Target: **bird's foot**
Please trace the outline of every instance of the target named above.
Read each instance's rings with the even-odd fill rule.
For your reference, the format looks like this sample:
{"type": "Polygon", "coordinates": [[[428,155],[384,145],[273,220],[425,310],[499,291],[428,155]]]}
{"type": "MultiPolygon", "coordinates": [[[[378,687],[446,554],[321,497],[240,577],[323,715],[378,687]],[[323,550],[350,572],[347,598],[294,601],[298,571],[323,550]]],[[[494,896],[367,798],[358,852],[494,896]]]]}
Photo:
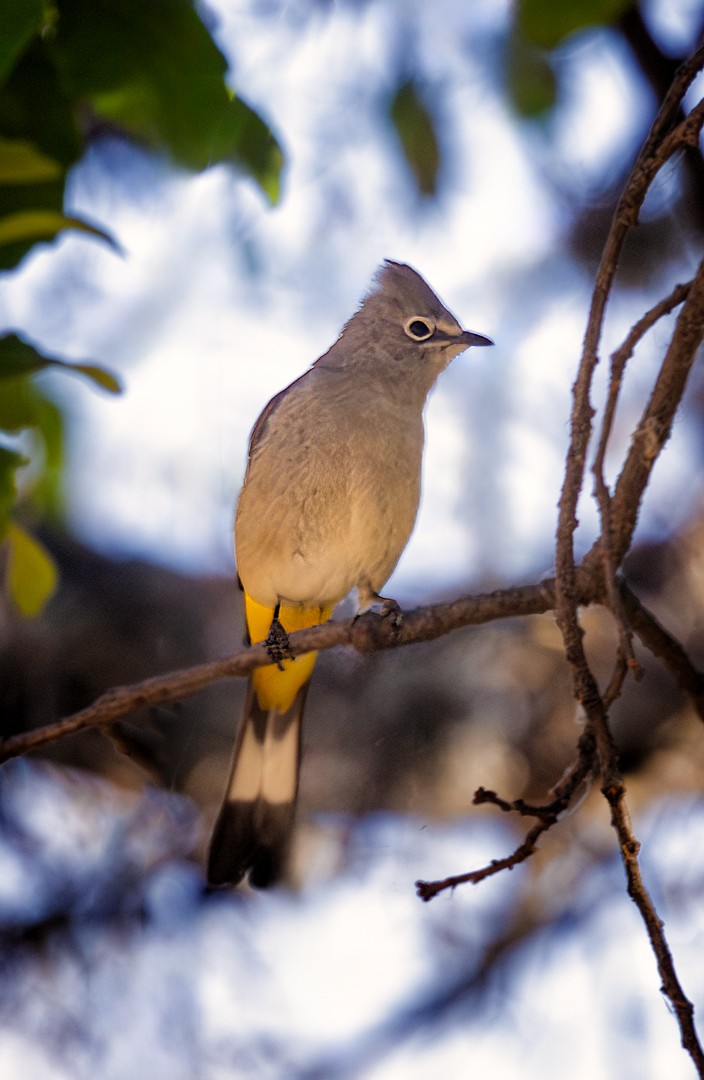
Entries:
{"type": "Polygon", "coordinates": [[[288,633],[280,621],[279,616],[280,605],[277,604],[267,636],[263,642],[272,661],[280,670],[284,670],[282,661],[286,659],[294,659],[290,646],[288,633]]]}
{"type": "Polygon", "coordinates": [[[401,624],[403,617],[403,613],[401,608],[397,601],[391,598],[386,598],[374,593],[369,593],[360,598],[360,607],[355,618],[358,618],[364,614],[371,612],[381,617],[390,621],[392,625],[397,626],[401,624]]]}

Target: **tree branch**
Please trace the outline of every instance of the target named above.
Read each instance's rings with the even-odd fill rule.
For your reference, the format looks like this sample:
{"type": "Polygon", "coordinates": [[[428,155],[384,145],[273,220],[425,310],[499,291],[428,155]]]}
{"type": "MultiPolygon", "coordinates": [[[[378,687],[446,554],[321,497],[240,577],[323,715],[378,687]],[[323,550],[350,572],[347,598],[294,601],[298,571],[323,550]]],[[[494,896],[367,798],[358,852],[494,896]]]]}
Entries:
{"type": "MultiPolygon", "coordinates": [[[[357,620],[335,621],[293,633],[289,637],[292,655],[297,656],[313,650],[321,651],[338,646],[351,646],[363,652],[432,640],[459,629],[503,619],[548,613],[555,606],[555,579],[549,578],[535,584],[459,598],[454,601],[431,605],[405,613],[398,627],[370,612],[357,620]]],[[[138,683],[109,690],[84,709],[54,723],[0,740],[0,763],[88,729],[110,725],[142,709],[172,703],[196,693],[223,679],[245,677],[256,667],[269,663],[270,659],[263,645],[255,645],[238,651],[229,657],[149,678],[138,683]]],[[[683,648],[641,603],[622,580],[620,586],[623,603],[634,630],[646,646],[665,663],[680,687],[691,696],[700,716],[704,719],[704,675],[694,667],[683,648]]],[[[591,570],[580,568],[579,604],[601,603],[601,578],[591,570]]]]}
{"type": "MultiPolygon", "coordinates": [[[[359,651],[366,652],[435,639],[461,627],[477,625],[498,619],[544,613],[554,605],[553,582],[547,581],[533,585],[500,590],[416,609],[404,614],[398,625],[373,613],[345,621],[334,621],[290,634],[289,640],[292,656],[343,645],[351,645],[359,651]]],[[[64,719],[28,732],[11,736],[0,741],[0,763],[86,729],[111,724],[143,708],[167,704],[191,695],[222,679],[246,676],[255,668],[272,662],[264,645],[258,644],[238,651],[230,657],[144,680],[136,684],[111,689],[89,706],[64,719]]]]}
{"type": "MultiPolygon", "coordinates": [[[[630,175],[616,209],[597,274],[578,373],[573,388],[570,437],[559,507],[556,546],[556,615],[572,675],[576,698],[586,713],[585,733],[593,737],[601,776],[601,789],[610,807],[612,825],[617,835],[631,898],[639,909],[655,955],[664,991],[672,1003],[679,1022],[682,1045],[690,1055],[700,1075],[704,1075],[704,1055],[693,1023],[693,1009],[678,981],[663,929],[643,882],[638,861],[639,845],[632,831],[614,742],[609,723],[607,700],[602,696],[585,654],[582,629],[578,619],[578,579],[574,553],[574,535],[578,526],[576,511],[584,480],[584,470],[594,414],[590,398],[606,307],[628,228],[635,225],[647,190],[662,164],[681,146],[689,144],[704,122],[703,102],[671,133],[685,91],[704,62],[704,47],[678,73],[630,175]]],[[[704,267],[702,263],[686,297],[657,380],[618,479],[612,500],[602,474],[603,456],[619,389],[621,359],[612,365],[610,390],[595,471],[596,491],[602,518],[602,532],[583,564],[601,570],[604,594],[610,599],[619,627],[619,656],[607,699],[620,692],[628,661],[634,662],[630,632],[615,580],[615,573],[630,546],[642,499],[654,463],[669,437],[673,417],[682,397],[696,350],[704,335],[704,267]]]]}

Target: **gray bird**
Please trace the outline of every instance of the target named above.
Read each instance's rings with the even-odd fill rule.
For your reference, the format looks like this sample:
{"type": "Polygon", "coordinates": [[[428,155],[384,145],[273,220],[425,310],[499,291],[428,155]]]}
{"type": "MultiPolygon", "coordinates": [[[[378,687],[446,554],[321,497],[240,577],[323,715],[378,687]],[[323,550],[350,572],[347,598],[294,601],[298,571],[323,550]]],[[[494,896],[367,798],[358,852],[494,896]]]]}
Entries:
{"type": "Polygon", "coordinates": [[[416,271],[404,264],[385,261],[370,292],[329,350],[304,374],[269,402],[254,426],[250,442],[248,466],[237,509],[235,535],[238,572],[244,596],[249,641],[267,641],[273,662],[251,673],[224,803],[216,824],[209,853],[208,877],[212,885],[238,884],[248,872],[250,884],[264,888],[284,875],[293,827],[298,782],[302,711],[316,653],[286,659],[286,633],[327,621],[336,605],[356,588],[359,613],[372,608],[385,615],[399,605],[379,595],[409,540],[417,513],[424,437],[423,408],[432,385],[452,359],[470,346],[493,344],[487,337],[464,330],[416,271]]]}

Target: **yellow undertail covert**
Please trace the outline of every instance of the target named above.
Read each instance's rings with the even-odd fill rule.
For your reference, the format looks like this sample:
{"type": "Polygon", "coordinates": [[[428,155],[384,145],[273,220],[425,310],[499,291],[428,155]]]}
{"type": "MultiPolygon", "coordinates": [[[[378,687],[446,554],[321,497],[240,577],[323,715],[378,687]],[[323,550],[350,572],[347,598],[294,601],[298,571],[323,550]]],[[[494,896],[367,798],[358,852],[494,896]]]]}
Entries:
{"type": "MultiPolygon", "coordinates": [[[[311,676],[318,652],[311,652],[292,659],[282,660],[282,671],[277,664],[266,665],[252,672],[252,681],[260,708],[265,711],[274,709],[283,714],[291,707],[299,690],[311,676]]],[[[325,622],[330,618],[333,607],[311,607],[281,604],[278,617],[285,630],[289,633],[325,622]]],[[[260,604],[245,593],[245,612],[248,631],[252,643],[258,643],[265,640],[269,632],[274,615],[274,609],[260,604]]]]}

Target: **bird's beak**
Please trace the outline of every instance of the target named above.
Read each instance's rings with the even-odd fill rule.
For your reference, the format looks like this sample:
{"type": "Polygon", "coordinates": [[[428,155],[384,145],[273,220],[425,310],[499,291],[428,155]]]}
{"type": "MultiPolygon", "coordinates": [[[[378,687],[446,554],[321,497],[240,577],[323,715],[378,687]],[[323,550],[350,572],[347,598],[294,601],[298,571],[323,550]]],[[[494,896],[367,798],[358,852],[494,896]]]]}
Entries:
{"type": "Polygon", "coordinates": [[[463,331],[453,339],[455,342],[464,344],[466,347],[473,346],[490,346],[495,345],[493,341],[487,337],[470,331],[463,331]]]}

